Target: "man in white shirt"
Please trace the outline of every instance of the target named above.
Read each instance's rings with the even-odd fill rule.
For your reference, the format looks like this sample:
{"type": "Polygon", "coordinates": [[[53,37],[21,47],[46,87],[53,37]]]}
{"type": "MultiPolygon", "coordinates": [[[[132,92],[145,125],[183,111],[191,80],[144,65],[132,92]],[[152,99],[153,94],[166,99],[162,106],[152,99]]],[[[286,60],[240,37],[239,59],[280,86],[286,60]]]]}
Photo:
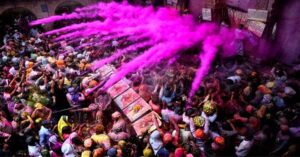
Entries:
{"type": "Polygon", "coordinates": [[[248,155],[253,145],[253,140],[252,136],[246,136],[244,140],[241,140],[243,141],[239,144],[240,145],[235,147],[236,152],[234,153],[238,156],[236,157],[244,157],[248,155]]]}
{"type": "Polygon", "coordinates": [[[47,146],[49,137],[53,134],[51,132],[48,128],[51,126],[51,122],[47,120],[44,120],[42,123],[42,125],[39,131],[39,138],[40,142],[39,140],[40,145],[44,147],[47,146]]]}
{"type": "Polygon", "coordinates": [[[75,148],[75,145],[72,143],[72,139],[76,137],[77,137],[77,133],[75,132],[71,133],[70,135],[63,144],[61,148],[61,150],[64,155],[64,157],[76,157],[77,155],[75,148]]]}

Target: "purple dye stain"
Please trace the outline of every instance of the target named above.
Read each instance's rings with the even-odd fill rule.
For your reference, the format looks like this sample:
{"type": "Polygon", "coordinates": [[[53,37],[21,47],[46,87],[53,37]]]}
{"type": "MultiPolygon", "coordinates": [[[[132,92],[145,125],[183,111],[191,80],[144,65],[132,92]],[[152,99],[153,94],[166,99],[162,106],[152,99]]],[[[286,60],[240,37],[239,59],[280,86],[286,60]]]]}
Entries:
{"type": "Polygon", "coordinates": [[[117,48],[112,55],[93,62],[91,67],[94,71],[104,65],[114,61],[122,56],[147,46],[149,48],[118,68],[115,74],[111,76],[102,88],[105,90],[127,75],[137,70],[158,64],[163,60],[169,60],[170,64],[176,61],[179,55],[190,48],[195,47],[200,48],[199,56],[200,64],[195,77],[189,94],[189,98],[193,97],[201,84],[202,80],[207,74],[216,55],[220,52],[220,56],[227,57],[236,55],[236,41],[247,38],[247,33],[236,33],[235,29],[226,28],[212,23],[196,23],[191,15],[180,15],[176,10],[169,8],[160,8],[156,10],[151,7],[132,6],[126,3],[100,3],[75,10],[72,14],[57,15],[33,21],[30,25],[35,25],[51,23],[64,20],[74,20],[91,21],[71,25],[44,33],[44,35],[57,35],[56,42],[67,41],[67,43],[80,42],[78,39],[88,39],[97,35],[98,39],[91,42],[87,40],[76,48],[81,48],[85,46],[102,45],[108,41],[120,39],[123,37],[132,43],[122,48],[117,48]],[[147,40],[140,41],[142,38],[147,40]]]}

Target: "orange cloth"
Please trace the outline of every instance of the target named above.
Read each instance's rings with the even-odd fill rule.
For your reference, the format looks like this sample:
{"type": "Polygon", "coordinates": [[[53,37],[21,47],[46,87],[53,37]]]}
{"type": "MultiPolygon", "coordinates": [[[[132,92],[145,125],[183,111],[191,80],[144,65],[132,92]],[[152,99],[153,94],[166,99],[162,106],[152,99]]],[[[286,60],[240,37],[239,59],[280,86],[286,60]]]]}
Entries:
{"type": "Polygon", "coordinates": [[[92,79],[89,83],[89,87],[91,88],[94,87],[99,83],[97,81],[93,80],[92,79]]]}
{"type": "Polygon", "coordinates": [[[58,68],[63,68],[65,65],[64,60],[58,60],[57,59],[56,64],[58,68]]]}
{"type": "Polygon", "coordinates": [[[258,85],[258,90],[262,92],[264,94],[270,94],[273,92],[265,86],[264,85],[260,85],[259,87],[258,85]]]}
{"type": "Polygon", "coordinates": [[[215,137],[214,141],[215,143],[220,145],[224,145],[225,141],[223,137],[219,136],[218,136],[216,137],[215,137]]]}
{"type": "Polygon", "coordinates": [[[195,132],[196,139],[197,138],[204,138],[205,134],[203,130],[201,129],[197,129],[195,132]]]}

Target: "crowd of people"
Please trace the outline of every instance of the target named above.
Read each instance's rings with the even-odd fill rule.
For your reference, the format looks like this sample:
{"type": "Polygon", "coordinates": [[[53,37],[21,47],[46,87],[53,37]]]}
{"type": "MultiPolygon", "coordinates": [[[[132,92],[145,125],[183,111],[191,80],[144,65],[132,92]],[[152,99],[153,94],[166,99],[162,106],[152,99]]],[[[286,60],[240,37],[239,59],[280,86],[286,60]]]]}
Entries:
{"type": "MultiPolygon", "coordinates": [[[[152,117],[156,129],[146,131],[142,136],[137,136],[132,128],[131,124],[109,95],[103,90],[90,90],[105,81],[96,71],[92,71],[90,67],[93,61],[107,56],[128,43],[114,40],[111,44],[105,47],[98,47],[88,46],[78,49],[73,45],[66,42],[56,43],[52,42],[53,36],[41,36],[41,29],[33,28],[28,31],[17,25],[6,25],[4,30],[5,34],[0,51],[0,99],[0,156],[65,157],[99,157],[106,156],[113,157],[154,156],[165,157],[172,156],[176,157],[221,156],[295,156],[299,155],[300,122],[299,115],[300,110],[299,95],[299,80],[294,78],[297,71],[286,68],[283,64],[277,63],[269,67],[256,64],[244,57],[216,61],[194,97],[189,101],[188,94],[197,66],[197,59],[191,61],[192,53],[186,56],[182,56],[177,62],[167,62],[147,69],[139,70],[135,73],[126,76],[131,86],[151,107],[155,113],[152,117]]],[[[127,56],[123,56],[111,64],[117,67],[127,62],[138,52],[134,52],[127,56]]],[[[95,41],[93,37],[84,40],[95,41]]]]}

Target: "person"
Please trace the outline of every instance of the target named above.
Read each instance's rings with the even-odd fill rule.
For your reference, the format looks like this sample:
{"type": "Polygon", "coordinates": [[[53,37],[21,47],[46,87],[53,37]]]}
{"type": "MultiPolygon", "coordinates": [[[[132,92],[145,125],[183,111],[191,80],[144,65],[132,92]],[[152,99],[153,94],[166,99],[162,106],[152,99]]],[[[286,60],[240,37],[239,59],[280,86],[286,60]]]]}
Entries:
{"type": "Polygon", "coordinates": [[[154,153],[154,155],[161,157],[168,157],[169,155],[169,151],[165,148],[164,148],[160,133],[160,132],[156,130],[154,131],[150,134],[150,137],[149,142],[154,153]]]}
{"type": "MultiPolygon", "coordinates": [[[[267,156],[299,156],[299,119],[300,107],[299,102],[300,84],[295,73],[298,67],[291,68],[281,63],[270,64],[261,64],[246,55],[247,46],[242,44],[243,40],[239,38],[235,41],[237,52],[241,52],[238,57],[226,58],[218,56],[196,93],[194,97],[189,97],[190,88],[199,63],[193,49],[171,59],[164,60],[151,67],[140,69],[135,73],[126,75],[124,81],[149,104],[149,111],[145,115],[154,114],[155,119],[149,121],[143,125],[140,121],[146,120],[143,114],[133,122],[128,121],[130,114],[125,113],[112,103],[119,98],[113,98],[104,90],[105,84],[110,78],[111,72],[104,76],[102,67],[98,69],[93,66],[93,62],[102,58],[110,56],[117,49],[121,49],[140,41],[127,41],[127,38],[115,38],[106,45],[94,45],[102,36],[97,35],[82,39],[63,40],[59,43],[55,42],[57,35],[42,35],[43,31],[38,28],[27,29],[28,18],[18,15],[13,24],[8,24],[0,29],[5,35],[1,40],[5,41],[0,46],[0,156],[50,156],[54,157],[73,156],[111,156],[115,157],[128,156],[179,156],[267,156]],[[144,127],[140,133],[136,126],[144,127]],[[80,118],[74,118],[80,111],[80,118]]],[[[130,53],[125,53],[106,67],[113,69],[121,67],[148,47],[144,47],[130,53]]],[[[248,35],[246,30],[237,30],[234,35],[248,35]]],[[[141,109],[141,105],[136,105],[135,110],[141,109]]]]}
{"type": "Polygon", "coordinates": [[[78,136],[76,132],[71,133],[70,135],[65,141],[62,145],[61,150],[64,156],[65,157],[74,157],[78,156],[77,150],[76,149],[76,145],[79,145],[80,143],[80,141],[78,141],[78,136]]]}
{"type": "Polygon", "coordinates": [[[176,93],[175,94],[176,89],[174,85],[174,87],[172,87],[171,83],[168,83],[164,85],[162,89],[161,87],[162,94],[163,92],[161,99],[164,102],[169,106],[171,105],[171,103],[175,97],[176,93]]]}
{"type": "Polygon", "coordinates": [[[85,150],[81,153],[81,157],[90,157],[92,155],[92,151],[91,151],[93,144],[93,140],[91,138],[87,138],[89,139],[84,140],[84,144],[85,150]]]}
{"type": "Polygon", "coordinates": [[[276,146],[274,150],[270,152],[270,155],[274,155],[283,153],[287,148],[288,144],[290,140],[289,130],[289,126],[287,124],[283,123],[281,123],[280,126],[280,130],[276,136],[276,141],[275,141],[276,146]]]}
{"type": "Polygon", "coordinates": [[[40,119],[47,120],[51,120],[52,112],[53,111],[40,103],[36,103],[35,106],[35,108],[31,115],[32,118],[35,119],[42,118],[40,119]]]}
{"type": "Polygon", "coordinates": [[[235,147],[236,153],[235,151],[236,156],[240,157],[244,157],[248,155],[253,145],[253,136],[251,135],[247,135],[244,140],[241,141],[239,145],[235,147]]]}
{"type": "Polygon", "coordinates": [[[50,141],[48,141],[50,137],[52,134],[50,130],[48,129],[51,128],[51,122],[47,120],[43,120],[45,121],[42,121],[41,127],[39,131],[39,140],[40,138],[39,144],[44,148],[45,148],[49,147],[48,142],[50,141]]]}
{"type": "Polygon", "coordinates": [[[58,134],[61,139],[66,139],[66,136],[68,136],[68,133],[69,135],[72,129],[72,124],[69,120],[69,117],[67,116],[61,116],[58,122],[57,127],[58,134]]]}
{"type": "Polygon", "coordinates": [[[64,80],[61,73],[57,72],[57,77],[59,78],[55,78],[52,80],[51,89],[51,94],[53,99],[54,105],[53,110],[56,111],[63,111],[61,112],[57,112],[59,113],[55,114],[55,118],[58,119],[63,115],[65,115],[68,113],[64,110],[70,107],[68,100],[66,96],[66,93],[64,88],[63,87],[64,80]]]}
{"type": "Polygon", "coordinates": [[[38,146],[38,144],[34,138],[34,137],[31,136],[26,139],[26,143],[28,144],[28,148],[29,156],[34,157],[42,157],[41,152],[41,148],[39,144],[38,146]]]}
{"type": "Polygon", "coordinates": [[[114,121],[113,126],[111,130],[108,134],[109,137],[114,141],[124,140],[128,138],[129,138],[130,134],[129,135],[128,127],[125,120],[121,117],[121,113],[117,111],[112,114],[112,117],[114,121]]]}
{"type": "Polygon", "coordinates": [[[58,137],[56,135],[52,135],[51,137],[50,135],[49,142],[49,146],[51,151],[50,152],[50,156],[53,157],[62,157],[62,155],[63,155],[61,151],[62,144],[59,140],[58,142],[58,137]]]}
{"type": "Polygon", "coordinates": [[[103,145],[104,149],[107,150],[111,147],[110,137],[106,134],[104,132],[104,126],[100,124],[99,124],[95,126],[95,134],[92,135],[91,138],[95,143],[99,145],[103,145]]]}
{"type": "Polygon", "coordinates": [[[82,105],[79,103],[85,100],[85,98],[83,94],[79,92],[76,92],[74,88],[72,87],[71,86],[68,90],[68,92],[66,96],[69,103],[71,107],[79,107],[82,105]]]}

